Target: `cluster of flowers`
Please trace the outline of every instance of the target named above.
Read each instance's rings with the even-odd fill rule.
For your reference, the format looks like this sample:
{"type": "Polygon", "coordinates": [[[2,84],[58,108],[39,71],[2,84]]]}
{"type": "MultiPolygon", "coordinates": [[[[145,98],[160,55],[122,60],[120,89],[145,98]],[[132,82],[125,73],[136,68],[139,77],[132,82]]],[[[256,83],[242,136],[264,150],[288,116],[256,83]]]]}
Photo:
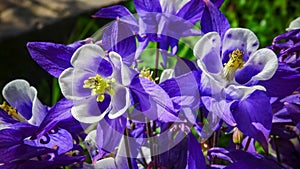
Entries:
{"type": "Polygon", "coordinates": [[[111,18],[115,20],[104,29],[101,40],[90,38],[67,45],[45,42],[28,42],[27,47],[32,58],[45,70],[58,79],[63,98],[51,107],[42,104],[37,97],[37,90],[24,80],[18,79],[7,84],[2,91],[5,101],[0,107],[0,168],[56,168],[70,166],[74,168],[110,169],[119,168],[161,168],[190,168],[300,168],[299,164],[295,163],[300,154],[297,150],[300,139],[300,18],[293,21],[285,34],[277,36],[270,47],[259,49],[259,40],[252,31],[242,28],[231,28],[226,18],[219,9],[224,0],[188,0],[184,1],[150,0],[134,0],[137,16],[132,15],[124,6],[118,5],[101,9],[92,17],[99,18],[111,18]],[[179,39],[194,35],[198,40],[193,46],[195,61],[177,55],[179,39]],[[155,58],[155,67],[147,68],[139,66],[143,60],[140,56],[146,50],[152,50],[156,54],[147,56],[155,58]],[[225,148],[220,146],[218,141],[225,135],[232,137],[225,148]],[[258,155],[255,142],[259,143],[265,153],[258,155]],[[176,64],[171,67],[168,63],[169,58],[176,59],[176,64]],[[149,48],[153,42],[157,44],[155,48],[149,48]]]}

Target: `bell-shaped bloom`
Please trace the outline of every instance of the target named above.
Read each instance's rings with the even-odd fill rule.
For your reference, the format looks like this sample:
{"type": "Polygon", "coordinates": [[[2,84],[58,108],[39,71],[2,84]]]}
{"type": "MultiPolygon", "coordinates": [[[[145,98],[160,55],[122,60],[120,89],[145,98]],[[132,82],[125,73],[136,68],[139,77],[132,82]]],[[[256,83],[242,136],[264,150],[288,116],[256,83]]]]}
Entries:
{"type": "Polygon", "coordinates": [[[79,48],[74,54],[71,59],[71,63],[72,67],[63,71],[59,78],[59,85],[64,96],[68,99],[73,101],[74,105],[71,110],[72,114],[78,121],[86,123],[92,123],[100,121],[107,113],[110,118],[116,118],[124,114],[131,104],[130,92],[128,86],[133,78],[137,73],[124,64],[120,55],[114,52],[110,52],[107,58],[102,48],[94,44],[87,44],[79,48]]]}
{"type": "Polygon", "coordinates": [[[196,44],[194,48],[194,54],[197,58],[198,67],[202,70],[201,85],[202,94],[201,98],[205,108],[214,116],[213,120],[219,117],[231,126],[237,126],[244,134],[254,138],[260,142],[266,150],[267,148],[267,138],[271,129],[272,119],[272,115],[271,106],[268,98],[265,93],[265,87],[255,84],[259,81],[268,80],[273,76],[277,68],[278,63],[277,58],[273,51],[265,48],[258,50],[259,43],[257,38],[254,33],[247,29],[237,28],[232,28],[227,31],[222,39],[218,33],[214,32],[208,33],[201,38],[196,44]]]}
{"type": "Polygon", "coordinates": [[[68,165],[77,162],[81,162],[84,158],[84,156],[71,158],[64,156],[64,154],[77,149],[73,142],[73,138],[75,141],[78,137],[78,135],[82,130],[80,124],[73,119],[70,110],[73,103],[64,99],[63,99],[52,107],[48,107],[42,104],[37,97],[37,92],[35,88],[30,86],[28,82],[24,80],[14,80],[6,85],[2,91],[4,98],[8,103],[4,102],[0,107],[0,116],[1,124],[0,137],[2,142],[7,142],[7,144],[1,144],[1,152],[11,152],[9,153],[2,153],[0,157],[3,164],[9,168],[15,168],[11,166],[25,165],[29,168],[42,168],[68,165]],[[49,154],[52,156],[52,161],[47,158],[39,160],[29,160],[37,157],[49,154]],[[64,127],[70,123],[73,124],[74,129],[69,132],[68,127],[64,127]],[[56,159],[65,159],[66,161],[62,163],[56,159]],[[12,137],[10,141],[4,138],[12,137]],[[60,123],[64,121],[64,124],[60,123]]]}

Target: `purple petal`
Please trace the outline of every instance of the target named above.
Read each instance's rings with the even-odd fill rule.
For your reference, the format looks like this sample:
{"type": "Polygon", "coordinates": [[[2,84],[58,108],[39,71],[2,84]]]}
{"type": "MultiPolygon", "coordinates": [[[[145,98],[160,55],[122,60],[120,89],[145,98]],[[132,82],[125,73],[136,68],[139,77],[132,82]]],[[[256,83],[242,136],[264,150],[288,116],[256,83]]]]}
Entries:
{"type": "Polygon", "coordinates": [[[231,163],[225,168],[234,169],[243,168],[247,169],[254,168],[270,168],[281,169],[282,167],[273,160],[268,157],[263,156],[259,154],[246,152],[247,151],[237,150],[228,150],[221,148],[216,148],[218,147],[214,148],[211,148],[208,152],[208,158],[211,159],[215,159],[215,157],[228,161],[231,163]]]}
{"type": "Polygon", "coordinates": [[[269,49],[264,48],[257,51],[252,55],[250,57],[248,61],[246,62],[245,67],[240,70],[239,69],[236,73],[236,81],[240,83],[241,84],[250,84],[257,81],[264,80],[269,80],[275,73],[277,69],[278,65],[278,61],[277,57],[273,51],[269,49]]]}
{"type": "Polygon", "coordinates": [[[262,146],[264,148],[265,152],[268,152],[268,139],[272,124],[272,111],[271,106],[269,102],[269,99],[263,91],[257,90],[256,90],[246,98],[240,101],[240,103],[232,110],[232,114],[237,124],[237,126],[244,134],[253,138],[259,142],[262,146]]]}
{"type": "Polygon", "coordinates": [[[8,113],[1,108],[0,109],[0,121],[5,124],[6,123],[13,124],[18,122],[20,122],[16,120],[9,115],[8,114],[8,113]]]}
{"type": "Polygon", "coordinates": [[[218,7],[214,5],[211,1],[205,1],[205,6],[202,18],[201,19],[201,29],[203,33],[214,32],[218,32],[222,39],[225,33],[230,27],[230,25],[227,19],[221,12],[218,8],[218,7]]]}
{"type": "Polygon", "coordinates": [[[229,59],[229,54],[233,52],[234,50],[238,49],[244,53],[243,60],[246,62],[253,53],[257,50],[259,46],[259,42],[256,36],[251,30],[242,28],[232,28],[227,30],[224,36],[222,43],[222,55],[223,63],[227,63],[229,59]]]}
{"type": "Polygon", "coordinates": [[[27,47],[31,56],[42,68],[55,77],[58,78],[61,73],[67,68],[71,67],[70,61],[73,54],[77,48],[91,40],[87,40],[86,42],[84,41],[78,41],[73,44],[66,46],[68,45],[59,44],[48,42],[31,42],[27,43],[27,47]]]}
{"type": "Polygon", "coordinates": [[[24,80],[14,80],[7,84],[3,89],[2,94],[3,92],[3,97],[7,100],[10,105],[16,108],[19,113],[32,124],[35,125],[39,125],[45,116],[47,112],[47,107],[42,104],[37,97],[37,92],[35,88],[30,86],[28,82],[24,80]]]}
{"type": "Polygon", "coordinates": [[[279,66],[275,74],[270,80],[264,81],[260,81],[259,84],[260,85],[264,86],[266,89],[268,96],[274,97],[278,97],[282,98],[286,96],[291,94],[294,91],[300,86],[300,75],[298,70],[291,68],[285,63],[280,62],[279,65],[279,66]]]}
{"type": "Polygon", "coordinates": [[[73,105],[74,104],[70,101],[65,99],[62,99],[51,108],[46,116],[40,125],[36,133],[37,137],[39,138],[53,128],[58,123],[71,117],[71,108],[73,105]]]}
{"type": "Polygon", "coordinates": [[[178,12],[176,15],[179,17],[184,18],[182,19],[187,20],[193,24],[194,24],[200,20],[202,16],[204,9],[205,6],[202,0],[191,0],[183,6],[178,12]]]}
{"type": "Polygon", "coordinates": [[[290,112],[290,116],[292,120],[294,123],[295,124],[297,125],[299,123],[300,125],[300,105],[299,105],[292,103],[285,103],[285,106],[288,112],[290,112]]]}
{"type": "Polygon", "coordinates": [[[0,149],[2,153],[0,157],[0,162],[3,163],[11,162],[14,160],[27,160],[38,156],[43,154],[48,153],[54,152],[55,151],[47,148],[42,148],[34,147],[23,144],[23,139],[28,136],[29,133],[31,129],[30,128],[26,128],[26,130],[22,130],[6,129],[0,130],[0,149]]]}
{"type": "Polygon", "coordinates": [[[300,105],[300,94],[293,94],[289,96],[288,96],[281,100],[280,101],[280,102],[284,102],[293,103],[299,105],[300,105]]]}
{"type": "Polygon", "coordinates": [[[223,4],[224,0],[211,0],[211,2],[213,2],[216,7],[219,8],[221,8],[219,7],[223,4]]]}
{"type": "Polygon", "coordinates": [[[97,134],[96,141],[99,149],[109,154],[109,153],[114,152],[116,147],[118,146],[123,135],[126,127],[126,118],[125,118],[121,116],[121,117],[113,119],[105,118],[98,123],[97,130],[97,134]]]}
{"type": "Polygon", "coordinates": [[[184,74],[175,78],[169,79],[159,84],[159,86],[163,88],[165,90],[176,105],[182,107],[189,107],[193,109],[197,108],[199,107],[200,97],[200,83],[199,85],[200,80],[200,76],[199,72],[190,72],[186,74],[184,74]]]}
{"type": "Polygon", "coordinates": [[[138,30],[137,21],[135,18],[127,8],[121,5],[114,5],[116,6],[106,7],[108,8],[103,8],[96,12],[93,16],[93,17],[98,18],[106,18],[117,19],[117,17],[121,21],[127,24],[129,24],[132,29],[133,30],[137,31],[138,30]]]}
{"type": "Polygon", "coordinates": [[[135,37],[132,32],[127,25],[119,21],[115,21],[105,29],[104,33],[102,38],[103,46],[110,51],[114,51],[121,55],[124,62],[126,64],[129,66],[133,63],[135,55],[136,47],[136,41],[135,37]]]}
{"type": "Polygon", "coordinates": [[[165,122],[174,121],[178,121],[178,118],[174,115],[176,114],[176,110],[174,109],[172,101],[168,95],[161,87],[157,85],[153,82],[147,79],[143,78],[135,78],[130,86],[134,99],[139,105],[134,111],[137,111],[137,113],[143,113],[144,115],[152,120],[157,120],[155,119],[165,122]]]}
{"type": "Polygon", "coordinates": [[[206,164],[205,159],[203,153],[201,149],[201,145],[200,144],[194,136],[190,133],[188,137],[189,137],[188,146],[188,162],[186,168],[191,169],[195,169],[206,168],[206,164]]]}
{"type": "Polygon", "coordinates": [[[40,139],[32,140],[28,140],[30,139],[24,140],[24,144],[36,147],[46,147],[50,149],[57,146],[58,148],[58,155],[60,155],[72,149],[73,145],[73,140],[71,134],[67,131],[63,129],[59,129],[57,133],[52,134],[48,134],[50,140],[49,141],[47,144],[42,144],[42,142],[41,140],[45,138],[41,137],[40,139]]]}
{"type": "Polygon", "coordinates": [[[146,12],[156,12],[161,13],[162,11],[161,6],[159,0],[134,0],[135,8],[136,6],[136,11],[140,14],[146,12]]]}

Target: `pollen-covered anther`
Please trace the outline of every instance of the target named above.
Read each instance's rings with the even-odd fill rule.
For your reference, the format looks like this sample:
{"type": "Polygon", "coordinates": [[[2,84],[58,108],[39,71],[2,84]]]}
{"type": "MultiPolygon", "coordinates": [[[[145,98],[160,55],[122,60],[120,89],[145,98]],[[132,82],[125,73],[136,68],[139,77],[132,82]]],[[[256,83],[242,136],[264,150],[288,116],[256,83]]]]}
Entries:
{"type": "Polygon", "coordinates": [[[98,73],[96,76],[92,77],[90,77],[86,80],[84,82],[83,88],[87,88],[92,89],[91,91],[91,95],[98,95],[97,100],[97,102],[102,102],[105,98],[105,93],[108,93],[112,95],[114,94],[113,90],[111,86],[111,84],[115,82],[115,79],[108,79],[101,77],[98,73]]]}
{"type": "Polygon", "coordinates": [[[224,70],[223,68],[224,78],[225,76],[226,80],[231,81],[234,79],[236,70],[239,69],[243,68],[243,67],[245,63],[243,60],[243,57],[244,53],[238,49],[236,49],[230,54],[229,55],[229,60],[228,62],[224,64],[224,70]]]}
{"type": "Polygon", "coordinates": [[[7,112],[8,115],[17,120],[21,122],[25,122],[26,120],[18,113],[16,109],[7,104],[8,103],[4,101],[2,105],[0,105],[1,110],[2,109],[6,112],[7,112]]]}
{"type": "Polygon", "coordinates": [[[154,79],[152,78],[153,74],[153,70],[152,72],[149,68],[144,68],[140,71],[139,76],[139,77],[143,77],[144,78],[149,79],[149,80],[154,82],[158,80],[158,77],[154,79]]]}

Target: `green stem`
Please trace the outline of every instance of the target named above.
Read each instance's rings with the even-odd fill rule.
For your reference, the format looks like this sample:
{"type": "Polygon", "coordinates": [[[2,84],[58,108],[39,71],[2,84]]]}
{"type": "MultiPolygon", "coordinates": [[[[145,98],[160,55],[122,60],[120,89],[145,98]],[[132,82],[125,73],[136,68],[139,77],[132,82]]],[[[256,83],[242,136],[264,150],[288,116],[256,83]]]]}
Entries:
{"type": "Polygon", "coordinates": [[[160,50],[159,52],[160,44],[161,43],[157,42],[156,51],[155,67],[154,73],[154,77],[157,78],[158,76],[158,72],[159,62],[160,50]]]}

